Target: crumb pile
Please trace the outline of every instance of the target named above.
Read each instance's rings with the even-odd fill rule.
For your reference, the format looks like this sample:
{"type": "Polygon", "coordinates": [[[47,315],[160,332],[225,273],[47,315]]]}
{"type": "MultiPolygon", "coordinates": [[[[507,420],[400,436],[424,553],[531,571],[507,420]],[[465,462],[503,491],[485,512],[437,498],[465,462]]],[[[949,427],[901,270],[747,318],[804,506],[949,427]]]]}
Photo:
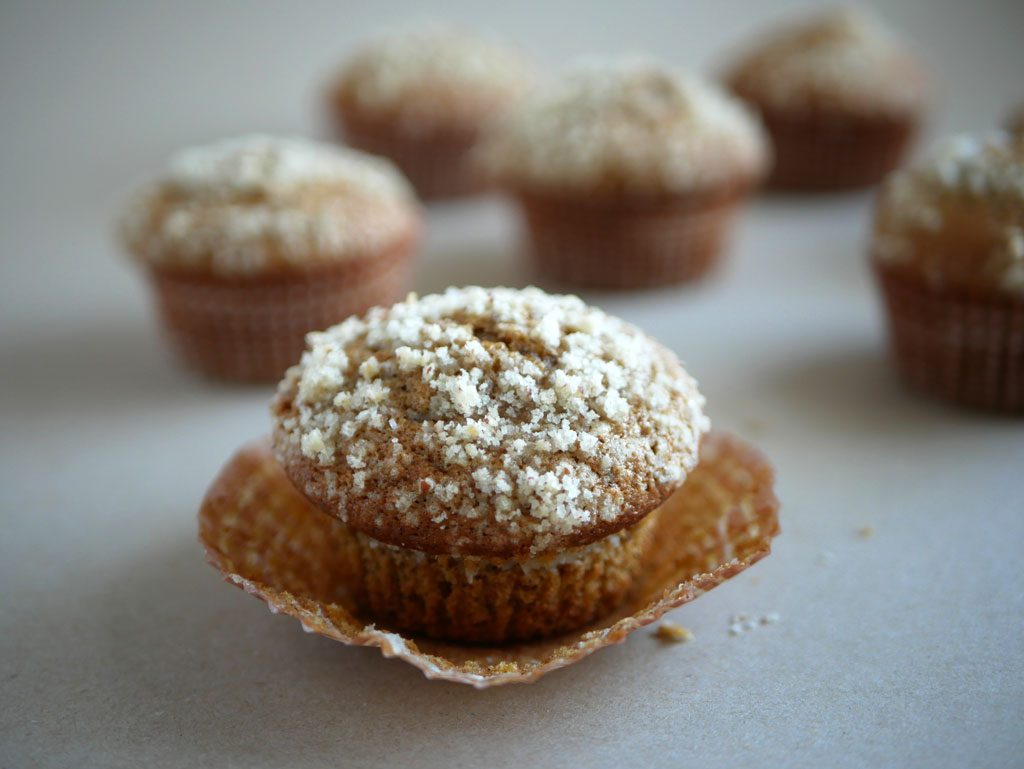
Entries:
{"type": "Polygon", "coordinates": [[[760,174],[766,162],[767,148],[759,125],[739,102],[700,79],[668,70],[644,61],[595,62],[575,69],[558,82],[532,93],[497,125],[481,150],[482,160],[492,173],[512,186],[583,190],[611,186],[648,193],[691,191],[723,183],[746,182],[760,174]]]}
{"type": "Polygon", "coordinates": [[[710,428],[695,381],[680,367],[673,354],[637,329],[570,296],[552,296],[534,288],[524,290],[467,288],[407,301],[309,336],[310,348],[283,381],[276,404],[275,448],[286,468],[304,462],[317,468],[307,493],[354,526],[384,539],[397,525],[403,533],[395,544],[408,545],[410,532],[427,528],[451,551],[467,545],[479,552],[509,541],[526,544],[535,554],[553,545],[584,544],[630,524],[662,502],[696,464],[699,439],[710,428]]]}
{"type": "Polygon", "coordinates": [[[416,225],[418,215],[412,194],[403,178],[387,161],[361,153],[297,138],[251,135],[181,151],[171,161],[164,177],[144,192],[126,214],[122,227],[123,238],[137,258],[153,265],[189,269],[208,269],[218,275],[245,275],[269,270],[362,257],[390,247],[408,235],[416,225]]]}
{"type": "Polygon", "coordinates": [[[923,74],[889,31],[875,16],[864,11],[846,8],[828,12],[806,22],[780,30],[766,39],[734,67],[729,78],[735,90],[769,108],[799,110],[811,107],[832,107],[870,114],[903,113],[917,110],[926,94],[923,74]]]}
{"type": "Polygon", "coordinates": [[[971,284],[981,282],[1011,293],[1024,295],[1024,137],[998,132],[980,136],[962,135],[949,139],[921,163],[894,174],[886,183],[879,200],[873,254],[883,264],[916,265],[932,283],[971,284]],[[968,243],[972,247],[960,249],[945,247],[949,242],[968,243]],[[954,228],[964,240],[949,241],[954,228]],[[916,246],[923,238],[929,244],[925,249],[916,246]]]}
{"type": "Polygon", "coordinates": [[[535,78],[533,69],[518,51],[453,28],[434,27],[382,37],[363,48],[346,66],[337,83],[337,94],[342,100],[369,115],[395,121],[408,131],[425,132],[443,126],[463,124],[474,125],[489,118],[528,88],[535,78]]]}

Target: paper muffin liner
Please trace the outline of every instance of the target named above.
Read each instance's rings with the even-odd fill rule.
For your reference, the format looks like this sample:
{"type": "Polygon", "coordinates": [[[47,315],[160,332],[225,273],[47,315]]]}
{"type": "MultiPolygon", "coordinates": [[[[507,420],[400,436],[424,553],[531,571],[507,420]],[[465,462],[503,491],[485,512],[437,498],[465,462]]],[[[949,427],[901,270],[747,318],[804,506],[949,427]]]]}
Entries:
{"type": "Polygon", "coordinates": [[[519,200],[531,239],[531,252],[536,271],[547,280],[560,284],[615,289],[632,289],[674,284],[698,279],[710,271],[717,261],[725,243],[735,211],[746,190],[733,187],[710,193],[679,195],[651,201],[633,201],[626,199],[581,199],[520,193],[519,200]]]}
{"type": "Polygon", "coordinates": [[[932,287],[904,270],[876,265],[875,270],[887,312],[893,354],[898,368],[906,381],[919,390],[950,401],[972,406],[1007,411],[1024,412],[1024,299],[992,291],[932,287]]]}
{"type": "Polygon", "coordinates": [[[288,367],[298,362],[305,345],[305,334],[334,324],[377,305],[389,305],[404,297],[411,278],[412,249],[407,243],[380,256],[321,266],[308,270],[240,278],[223,278],[154,268],[149,271],[160,317],[171,345],[186,366],[214,378],[239,381],[278,381],[288,367]]]}
{"type": "Polygon", "coordinates": [[[624,602],[606,616],[577,631],[542,640],[504,645],[464,644],[407,636],[360,610],[353,588],[352,559],[339,551],[338,542],[346,540],[343,524],[317,510],[292,486],[264,440],[244,447],[228,462],[207,493],[199,513],[199,535],[209,561],[229,581],[268,603],[271,610],[297,617],[304,629],[352,645],[377,646],[386,657],[397,657],[420,669],[427,677],[464,683],[480,688],[509,683],[525,683],[580,660],[603,647],[622,642],[632,632],[738,574],[770,552],[772,538],[779,533],[778,502],[773,492],[773,469],[757,450],[729,434],[712,434],[704,438],[699,463],[682,486],[662,507],[632,590],[624,602]]]}
{"type": "Polygon", "coordinates": [[[471,160],[471,154],[476,142],[476,131],[468,131],[461,133],[412,135],[394,130],[391,126],[377,122],[363,122],[349,109],[339,121],[343,138],[350,146],[390,159],[410,181],[420,198],[427,200],[468,196],[484,192],[487,186],[486,180],[471,160]]]}
{"type": "Polygon", "coordinates": [[[796,191],[833,191],[859,189],[876,185],[902,163],[917,133],[917,126],[912,119],[882,118],[875,120],[848,118],[787,115],[762,109],[761,118],[773,144],[774,164],[766,186],[773,189],[796,191]]]}

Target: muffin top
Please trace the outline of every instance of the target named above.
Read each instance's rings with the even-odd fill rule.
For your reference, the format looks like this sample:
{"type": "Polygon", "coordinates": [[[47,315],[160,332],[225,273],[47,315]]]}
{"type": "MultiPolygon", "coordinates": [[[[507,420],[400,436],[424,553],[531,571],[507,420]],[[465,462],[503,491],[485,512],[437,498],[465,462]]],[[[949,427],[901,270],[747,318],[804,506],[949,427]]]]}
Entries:
{"type": "Polygon", "coordinates": [[[625,192],[654,195],[696,191],[737,183],[747,185],[763,173],[768,152],[761,128],[740,103],[708,83],[644,60],[621,60],[581,65],[545,88],[538,89],[511,110],[484,139],[480,158],[491,173],[508,186],[532,191],[625,192]]]}
{"type": "Polygon", "coordinates": [[[872,255],[881,264],[905,268],[919,273],[933,285],[993,289],[1024,297],[1024,136],[997,132],[980,136],[961,135],[947,140],[919,164],[893,174],[883,187],[877,205],[872,255]]]}
{"type": "Polygon", "coordinates": [[[221,276],[241,276],[374,256],[410,237],[419,227],[419,210],[408,184],[388,161],[365,154],[297,138],[251,135],[184,150],[172,158],[163,177],[144,190],[130,205],[122,222],[122,238],[136,259],[160,268],[206,272],[221,276]]]}
{"type": "Polygon", "coordinates": [[[550,296],[538,289],[460,288],[378,309],[311,336],[301,363],[288,371],[273,405],[275,451],[295,485],[324,510],[379,541],[428,552],[506,557],[549,552],[593,542],[636,522],[662,502],[696,464],[700,437],[709,427],[697,385],[668,350],[632,326],[570,296],[550,296]]]}
{"type": "Polygon", "coordinates": [[[535,77],[533,68],[519,52],[502,44],[456,29],[436,27],[385,36],[366,45],[344,66],[333,87],[332,95],[342,109],[357,112],[362,120],[381,121],[412,135],[439,132],[475,132],[481,124],[503,110],[529,88],[535,77]]]}
{"type": "Polygon", "coordinates": [[[852,9],[837,9],[770,32],[732,67],[726,78],[733,91],[765,109],[798,112],[838,112],[859,115],[914,115],[924,107],[928,94],[927,80],[921,67],[877,18],[864,11],[852,9]]]}

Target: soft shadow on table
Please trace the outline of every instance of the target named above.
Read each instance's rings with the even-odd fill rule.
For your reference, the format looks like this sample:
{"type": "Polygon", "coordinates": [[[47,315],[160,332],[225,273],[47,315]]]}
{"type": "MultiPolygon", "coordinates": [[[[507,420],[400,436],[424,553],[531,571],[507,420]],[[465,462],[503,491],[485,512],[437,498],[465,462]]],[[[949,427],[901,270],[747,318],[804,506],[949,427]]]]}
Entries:
{"type": "Polygon", "coordinates": [[[778,362],[778,368],[751,382],[760,391],[762,397],[777,405],[787,417],[797,420],[801,431],[813,430],[816,434],[836,439],[857,434],[879,440],[913,439],[935,432],[937,427],[982,422],[998,425],[1007,421],[997,415],[944,403],[914,391],[902,382],[885,346],[841,346],[778,362]]]}
{"type": "MultiPolygon", "coordinates": [[[[226,391],[229,386],[208,382],[180,368],[153,323],[132,323],[113,318],[98,318],[93,321],[70,324],[62,329],[48,328],[31,335],[19,336],[17,342],[0,347],[0,373],[7,396],[17,398],[21,411],[45,406],[49,413],[66,409],[79,413],[83,410],[120,412],[127,408],[152,406],[213,390],[226,391]]],[[[243,385],[232,388],[240,392],[270,391],[270,386],[243,385]]]]}
{"type": "Polygon", "coordinates": [[[103,657],[92,694],[98,701],[119,703],[112,711],[96,708],[92,728],[108,730],[129,756],[137,742],[158,749],[194,751],[195,757],[217,756],[241,763],[246,756],[285,763],[300,753],[344,757],[344,766],[392,759],[402,765],[416,757],[418,747],[471,724],[472,731],[497,749],[514,747],[518,738],[507,729],[511,721],[530,733],[543,731],[554,713],[570,709],[592,697],[607,697],[629,679],[631,666],[644,660],[627,656],[622,646],[606,649],[572,668],[555,672],[535,684],[507,686],[480,692],[466,686],[424,679],[421,673],[401,661],[384,659],[376,649],[346,647],[331,640],[305,634],[292,618],[271,615],[262,603],[223,581],[202,560],[201,547],[190,539],[171,543],[126,567],[116,579],[80,599],[92,614],[99,639],[79,638],[81,648],[102,647],[103,657]]]}

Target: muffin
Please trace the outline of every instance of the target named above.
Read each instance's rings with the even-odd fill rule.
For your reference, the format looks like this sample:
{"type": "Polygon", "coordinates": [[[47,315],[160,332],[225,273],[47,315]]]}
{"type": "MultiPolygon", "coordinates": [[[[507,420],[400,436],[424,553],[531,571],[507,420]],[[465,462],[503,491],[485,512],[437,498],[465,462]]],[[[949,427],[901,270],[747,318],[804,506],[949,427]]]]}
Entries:
{"type": "Polygon", "coordinates": [[[481,146],[481,163],[520,203],[532,242],[532,255],[539,274],[554,282],[611,288],[639,288],[692,280],[707,272],[722,249],[734,212],[765,171],[767,157],[765,143],[757,123],[741,105],[708,83],[649,62],[632,60],[582,65],[548,87],[536,90],[496,124],[481,146]]]}
{"type": "Polygon", "coordinates": [[[164,176],[135,197],[122,221],[122,241],[148,274],[169,340],[185,365],[215,378],[276,381],[302,354],[306,332],[333,324],[375,305],[390,304],[404,295],[421,226],[418,205],[403,178],[386,160],[301,139],[251,135],[182,151],[170,161],[164,176]]]}
{"type": "Polygon", "coordinates": [[[872,251],[874,267],[887,309],[895,359],[905,379],[920,390],[964,404],[1010,411],[1024,411],[1024,137],[994,132],[984,136],[959,136],[947,141],[923,162],[893,175],[884,185],[877,204],[872,251]]]}
{"type": "Polygon", "coordinates": [[[1024,103],[1020,103],[1010,115],[1006,123],[1006,127],[1009,132],[1020,135],[1024,135],[1024,103]]]}
{"type": "Polygon", "coordinates": [[[433,638],[498,643],[556,635],[586,625],[623,601],[641,569],[662,504],[696,465],[701,437],[710,427],[697,386],[670,352],[635,328],[571,297],[549,295],[539,290],[465,288],[373,310],[309,338],[309,349],[284,378],[273,406],[275,455],[296,488],[323,512],[342,521],[334,546],[352,576],[347,588],[359,610],[385,626],[433,638]]]}
{"type": "Polygon", "coordinates": [[[533,79],[533,70],[520,53],[501,44],[452,29],[435,28],[387,36],[367,45],[348,62],[329,91],[330,109],[340,133],[350,145],[393,159],[423,198],[442,198],[468,195],[482,191],[484,183],[467,158],[485,124],[499,115],[524,94],[533,79]]]}
{"type": "Polygon", "coordinates": [[[768,184],[773,188],[800,191],[852,190],[877,184],[903,160],[919,129],[928,104],[929,86],[924,69],[876,18],[861,11],[841,8],[780,29],[758,42],[732,66],[725,78],[729,88],[759,113],[771,138],[776,159],[768,184]]]}

